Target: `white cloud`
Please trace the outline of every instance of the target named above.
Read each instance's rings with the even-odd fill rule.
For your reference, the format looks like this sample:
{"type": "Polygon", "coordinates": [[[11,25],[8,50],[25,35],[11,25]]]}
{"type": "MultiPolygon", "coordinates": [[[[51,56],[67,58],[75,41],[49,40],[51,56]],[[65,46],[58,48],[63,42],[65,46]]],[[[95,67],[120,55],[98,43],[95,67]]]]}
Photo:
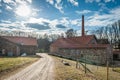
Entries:
{"type": "Polygon", "coordinates": [[[1,0],[0,1],[0,8],[2,5],[1,0]]]}
{"type": "Polygon", "coordinates": [[[61,2],[61,0],[56,0],[55,7],[56,8],[62,13],[64,13],[63,8],[61,2]]]}
{"type": "Polygon", "coordinates": [[[111,1],[113,0],[104,0],[106,3],[111,1]]]}
{"type": "Polygon", "coordinates": [[[30,3],[32,3],[32,0],[26,0],[30,3]]]}
{"type": "Polygon", "coordinates": [[[8,10],[12,10],[12,7],[11,7],[7,5],[6,6],[7,11],[8,10]]]}
{"type": "Polygon", "coordinates": [[[16,0],[14,1],[18,4],[25,4],[29,3],[29,0],[16,0]]]}
{"type": "MultiPolygon", "coordinates": [[[[85,0],[86,3],[98,2],[98,3],[102,1],[103,0],[85,0]]],[[[104,0],[105,3],[112,2],[110,1],[114,2],[114,0],[104,0]]]]}
{"type": "Polygon", "coordinates": [[[18,4],[27,4],[27,3],[31,4],[32,2],[32,0],[3,0],[4,3],[15,6],[18,4]]]}
{"type": "Polygon", "coordinates": [[[69,18],[65,17],[64,17],[60,20],[60,24],[64,24],[67,28],[70,23],[69,18]]]}
{"type": "MultiPolygon", "coordinates": [[[[63,8],[64,9],[63,5],[62,0],[46,0],[46,2],[47,2],[53,6],[57,9],[62,13],[64,13],[64,12],[63,8]]],[[[72,5],[77,6],[79,5],[77,0],[66,0],[72,4],[72,5]]]]}
{"type": "Polygon", "coordinates": [[[50,20],[42,18],[34,18],[32,17],[26,22],[31,23],[38,23],[43,24],[41,23],[46,22],[50,23],[50,20]]]}
{"type": "Polygon", "coordinates": [[[78,0],[68,0],[68,2],[69,2],[75,6],[78,6],[79,5],[77,1],[78,0]]]}
{"type": "MultiPolygon", "coordinates": [[[[36,16],[38,11],[39,12],[39,10],[38,9],[30,8],[30,10],[26,9],[32,3],[32,0],[3,0],[4,3],[6,3],[6,4],[4,4],[6,7],[5,6],[6,10],[10,10],[13,11],[14,13],[16,13],[16,11],[18,8],[21,5],[22,6],[25,7],[21,10],[22,14],[25,9],[27,10],[27,13],[30,12],[31,9],[31,12],[33,12],[31,13],[31,16],[36,16]],[[25,4],[26,6],[24,6],[25,4]],[[18,5],[20,5],[18,6],[18,5]],[[15,9],[15,8],[17,8],[15,9]],[[14,10],[13,10],[14,9],[14,10]]],[[[20,12],[20,10],[18,10],[18,14],[21,14],[19,13],[20,12]]],[[[0,6],[2,6],[0,2],[0,6]]],[[[23,13],[26,14],[26,12],[23,13]]]]}
{"type": "Polygon", "coordinates": [[[98,4],[101,8],[100,7],[99,11],[109,10],[109,7],[108,9],[105,3],[100,3],[98,4]]]}
{"type": "Polygon", "coordinates": [[[2,13],[2,10],[0,10],[0,13],[2,13]]]}
{"type": "Polygon", "coordinates": [[[62,13],[64,13],[62,3],[61,5],[62,0],[54,0],[56,1],[52,0],[46,0],[46,2],[47,2],[53,6],[57,9],[62,13]]]}
{"type": "Polygon", "coordinates": [[[74,19],[76,20],[71,20],[70,22],[72,25],[81,26],[81,20],[79,19],[74,19]]]}
{"type": "Polygon", "coordinates": [[[46,2],[48,2],[52,5],[54,5],[54,0],[46,0],[46,2]]]}
{"type": "Polygon", "coordinates": [[[95,0],[85,0],[86,3],[90,2],[91,3],[95,0]]]}
{"type": "Polygon", "coordinates": [[[4,3],[9,3],[7,4],[11,3],[15,3],[14,2],[13,0],[3,0],[4,3]]]}
{"type": "Polygon", "coordinates": [[[86,22],[86,26],[108,26],[106,25],[111,24],[120,19],[119,15],[120,17],[120,7],[117,8],[113,9],[109,11],[109,14],[105,14],[101,15],[97,13],[98,14],[94,14],[94,15],[87,18],[86,22]]]}
{"type": "Polygon", "coordinates": [[[40,10],[34,8],[32,9],[30,10],[32,10],[32,14],[30,15],[34,16],[38,16],[37,15],[41,10],[42,12],[42,9],[38,9],[40,10]]]}
{"type": "Polygon", "coordinates": [[[9,20],[1,20],[2,23],[11,23],[11,21],[9,20]]]}
{"type": "Polygon", "coordinates": [[[15,6],[17,4],[12,0],[3,0],[4,3],[15,6]]]}
{"type": "Polygon", "coordinates": [[[91,12],[93,11],[88,10],[84,10],[82,11],[76,11],[77,14],[86,14],[91,12]]]}
{"type": "Polygon", "coordinates": [[[102,0],[96,0],[96,2],[100,2],[102,0]]]}

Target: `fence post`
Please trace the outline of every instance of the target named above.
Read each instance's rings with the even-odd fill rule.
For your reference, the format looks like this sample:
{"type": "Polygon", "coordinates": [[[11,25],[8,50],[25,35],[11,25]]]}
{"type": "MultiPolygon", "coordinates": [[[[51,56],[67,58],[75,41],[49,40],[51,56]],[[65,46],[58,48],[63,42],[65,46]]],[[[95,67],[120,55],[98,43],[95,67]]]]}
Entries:
{"type": "Polygon", "coordinates": [[[79,62],[77,58],[76,61],[76,68],[78,68],[79,62]]]}
{"type": "Polygon", "coordinates": [[[107,59],[107,80],[109,80],[109,61],[107,59]]]}
{"type": "Polygon", "coordinates": [[[86,53],[85,55],[85,75],[86,73],[86,53]]]}

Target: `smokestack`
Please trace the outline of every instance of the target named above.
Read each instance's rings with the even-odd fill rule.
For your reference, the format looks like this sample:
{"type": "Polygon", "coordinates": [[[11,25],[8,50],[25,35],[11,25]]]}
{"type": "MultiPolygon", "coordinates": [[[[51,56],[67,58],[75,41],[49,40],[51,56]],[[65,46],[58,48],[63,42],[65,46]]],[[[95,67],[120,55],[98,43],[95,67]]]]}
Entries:
{"type": "Polygon", "coordinates": [[[84,30],[84,15],[82,15],[82,36],[84,36],[85,35],[84,30]]]}

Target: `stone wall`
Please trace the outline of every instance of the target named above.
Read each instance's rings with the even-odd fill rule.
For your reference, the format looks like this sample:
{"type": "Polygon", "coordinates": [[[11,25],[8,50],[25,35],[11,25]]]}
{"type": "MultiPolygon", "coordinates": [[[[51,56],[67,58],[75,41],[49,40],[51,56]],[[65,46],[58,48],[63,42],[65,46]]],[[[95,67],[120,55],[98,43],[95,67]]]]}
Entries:
{"type": "Polygon", "coordinates": [[[2,53],[1,52],[2,55],[11,56],[18,56],[20,53],[18,49],[20,48],[15,44],[10,42],[5,39],[0,38],[0,50],[2,53]]]}
{"type": "Polygon", "coordinates": [[[37,49],[37,47],[35,46],[20,46],[20,52],[21,54],[26,53],[29,55],[32,55],[36,53],[37,49]]]}
{"type": "Polygon", "coordinates": [[[37,46],[26,46],[13,43],[8,41],[8,40],[1,38],[0,39],[0,53],[1,51],[0,55],[2,55],[9,56],[11,53],[11,56],[18,56],[23,53],[27,53],[27,54],[31,55],[35,54],[37,50],[37,46]],[[4,52],[6,54],[3,54],[3,50],[4,52]]]}
{"type": "Polygon", "coordinates": [[[56,54],[54,53],[56,55],[62,56],[68,58],[75,59],[73,60],[79,59],[81,61],[85,61],[89,63],[96,64],[106,64],[107,58],[111,63],[112,57],[112,53],[111,55],[107,48],[103,48],[105,49],[101,48],[97,49],[99,48],[95,49],[59,49],[58,53],[57,51],[56,54]]]}

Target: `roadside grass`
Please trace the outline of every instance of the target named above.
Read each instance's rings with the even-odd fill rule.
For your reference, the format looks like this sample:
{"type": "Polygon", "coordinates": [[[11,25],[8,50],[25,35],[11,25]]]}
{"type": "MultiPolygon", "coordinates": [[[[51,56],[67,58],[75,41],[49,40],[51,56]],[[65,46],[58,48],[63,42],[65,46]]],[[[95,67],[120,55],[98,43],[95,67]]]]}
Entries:
{"type": "Polygon", "coordinates": [[[36,56],[27,56],[25,57],[0,57],[0,72],[3,72],[10,69],[18,67],[27,63],[33,62],[37,60],[39,58],[36,56]]]}
{"type": "Polygon", "coordinates": [[[19,71],[28,66],[34,62],[40,59],[38,56],[34,55],[33,56],[19,57],[0,57],[0,80],[4,80],[4,78],[6,78],[14,74],[19,71]]]}
{"type": "Polygon", "coordinates": [[[114,67],[113,71],[118,72],[120,73],[120,67],[118,68],[119,67],[115,68],[114,67]]]}
{"type": "Polygon", "coordinates": [[[61,58],[53,56],[52,57],[54,58],[55,64],[55,80],[96,80],[96,78],[92,75],[94,74],[89,73],[85,74],[84,71],[85,70],[80,69],[76,69],[76,65],[75,67],[76,63],[75,61],[74,61],[61,58]],[[62,63],[62,61],[65,61],[69,63],[70,65],[71,66],[67,66],[62,63]]]}
{"type": "MultiPolygon", "coordinates": [[[[84,72],[85,68],[83,67],[84,63],[79,62],[81,63],[80,65],[80,69],[76,69],[76,61],[66,59],[53,56],[53,57],[55,60],[55,71],[56,75],[55,79],[56,78],[55,80],[106,80],[107,78],[107,69],[104,65],[104,67],[102,66],[98,66],[94,65],[86,64],[87,68],[88,69],[86,75],[84,72]],[[62,59],[64,61],[68,61],[66,62],[70,63],[70,66],[66,66],[62,63],[62,59]]],[[[120,67],[114,68],[114,72],[113,70],[110,66],[109,71],[109,80],[120,80],[120,75],[119,70],[120,72],[120,67]]]]}
{"type": "MultiPolygon", "coordinates": [[[[107,79],[107,68],[102,66],[90,65],[90,64],[87,64],[87,67],[88,69],[91,70],[96,77],[97,79],[100,79],[100,80],[106,80],[107,79]]],[[[109,76],[108,76],[109,80],[120,80],[120,73],[118,72],[117,71],[120,70],[120,67],[119,68],[114,68],[115,70],[117,70],[116,72],[112,69],[112,67],[109,67],[109,76]],[[117,69],[118,69],[118,70],[117,69]]]]}

